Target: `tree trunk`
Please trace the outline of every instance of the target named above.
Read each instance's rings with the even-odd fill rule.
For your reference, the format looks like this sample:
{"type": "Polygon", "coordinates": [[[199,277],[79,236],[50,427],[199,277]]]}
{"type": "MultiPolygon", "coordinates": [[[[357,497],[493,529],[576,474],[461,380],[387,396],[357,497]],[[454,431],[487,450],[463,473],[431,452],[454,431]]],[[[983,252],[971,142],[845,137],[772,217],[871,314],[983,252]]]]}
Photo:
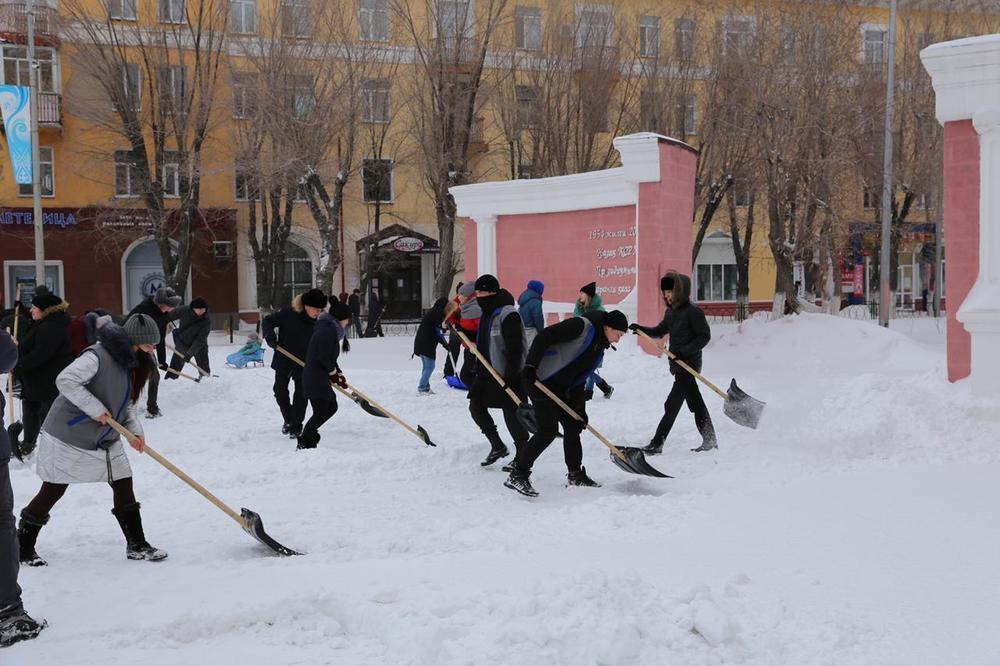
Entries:
{"type": "Polygon", "coordinates": [[[458,271],[454,248],[456,205],[452,196],[446,190],[437,192],[436,211],[439,240],[439,245],[441,250],[434,283],[434,298],[449,297],[454,278],[458,271]]]}

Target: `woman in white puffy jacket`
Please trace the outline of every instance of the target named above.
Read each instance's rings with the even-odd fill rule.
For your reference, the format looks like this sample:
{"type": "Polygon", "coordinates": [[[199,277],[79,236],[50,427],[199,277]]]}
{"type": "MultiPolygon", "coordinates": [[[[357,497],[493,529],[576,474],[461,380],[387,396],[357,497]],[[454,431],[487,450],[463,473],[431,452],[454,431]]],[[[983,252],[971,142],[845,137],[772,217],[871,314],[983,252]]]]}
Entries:
{"type": "Polygon", "coordinates": [[[161,338],[156,323],[146,315],[138,314],[129,318],[123,327],[107,322],[97,333],[98,342],[87,349],[57,377],[56,384],[60,393],[44,422],[38,443],[36,471],[42,482],[40,490],[22,511],[18,530],[21,562],[32,567],[48,564],[34,550],[40,529],[48,522],[50,511],[72,483],[107,482],[113,491],[113,512],[125,537],[127,559],[161,561],[168,554],[151,546],[145,539],[138,503],[133,492],[131,468],[119,435],[108,423],[112,418],[126,427],[135,437],[128,442],[137,451],[143,451],[143,433],[133,407],[157,366],[152,354],[161,338]]]}

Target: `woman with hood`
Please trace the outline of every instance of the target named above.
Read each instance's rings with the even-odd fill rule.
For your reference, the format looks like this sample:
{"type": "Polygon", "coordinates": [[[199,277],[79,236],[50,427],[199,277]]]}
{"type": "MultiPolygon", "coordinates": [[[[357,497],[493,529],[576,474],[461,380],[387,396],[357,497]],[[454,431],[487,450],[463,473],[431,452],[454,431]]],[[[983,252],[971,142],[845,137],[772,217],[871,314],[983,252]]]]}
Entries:
{"type": "MultiPolygon", "coordinates": [[[[594,312],[606,312],[601,296],[597,292],[596,282],[591,282],[581,288],[579,296],[574,309],[574,316],[582,316],[587,313],[594,312]]],[[[606,399],[610,399],[614,388],[601,378],[597,371],[603,364],[603,359],[585,383],[585,397],[588,401],[593,398],[593,391],[595,384],[599,387],[606,399]]]]}
{"type": "Polygon", "coordinates": [[[67,312],[69,304],[47,291],[41,295],[36,294],[30,309],[33,325],[18,341],[19,358],[15,373],[21,379],[23,414],[23,442],[12,442],[25,455],[34,449],[39,432],[53,403],[59,395],[55,379],[73,359],[69,330],[70,318],[67,312]]]}
{"type": "Polygon", "coordinates": [[[347,384],[338,366],[338,361],[342,340],[345,353],[351,349],[346,339],[346,329],[350,323],[352,314],[349,305],[336,300],[331,305],[330,312],[324,312],[318,316],[309,343],[302,375],[303,391],[312,408],[312,413],[298,438],[297,450],[316,448],[320,440],[319,428],[335,414],[338,408],[336,396],[331,384],[335,383],[343,388],[347,388],[347,384]]]}
{"type": "Polygon", "coordinates": [[[523,321],[529,347],[536,334],[545,328],[545,322],[542,305],[543,301],[544,283],[538,280],[532,280],[527,283],[527,288],[518,299],[519,313],[523,321]]]}
{"type": "Polygon", "coordinates": [[[436,363],[436,352],[438,345],[443,346],[447,354],[448,346],[442,326],[445,316],[444,310],[449,300],[445,298],[439,298],[423,317],[414,338],[413,356],[419,356],[422,363],[422,369],[418,387],[418,395],[425,396],[433,394],[429,382],[436,363]]]}
{"type": "Polygon", "coordinates": [[[152,355],[161,338],[156,322],[146,315],[133,315],[122,327],[109,323],[98,331],[98,341],[61,372],[56,381],[59,393],[44,423],[39,440],[36,471],[42,482],[37,494],[22,511],[18,532],[21,562],[29,566],[43,566],[48,563],[37,555],[35,547],[40,530],[48,521],[50,512],[72,483],[108,482],[113,492],[113,512],[126,539],[126,557],[131,560],[159,561],[167,557],[167,553],[151,546],[145,539],[138,503],[133,492],[132,471],[119,435],[109,424],[110,419],[117,420],[134,435],[128,444],[141,453],[144,445],[143,430],[135,412],[135,404],[157,366],[152,355]]]}

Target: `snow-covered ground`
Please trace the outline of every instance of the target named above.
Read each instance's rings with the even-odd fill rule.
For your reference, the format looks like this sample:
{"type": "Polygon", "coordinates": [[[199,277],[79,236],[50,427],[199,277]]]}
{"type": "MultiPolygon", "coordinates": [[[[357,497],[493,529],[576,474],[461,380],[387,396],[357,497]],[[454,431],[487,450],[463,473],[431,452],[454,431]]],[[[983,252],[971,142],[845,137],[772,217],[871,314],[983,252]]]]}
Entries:
{"type": "MultiPolygon", "coordinates": [[[[945,381],[943,321],[899,320],[889,332],[870,323],[817,315],[718,327],[706,355],[705,374],[725,386],[733,375],[747,392],[769,403],[759,430],[742,429],[726,419],[714,394],[706,392],[722,445],[714,454],[690,453],[699,440],[690,414],[683,410],[664,455],[649,460],[675,480],[629,476],[610,464],[605,447],[584,434],[585,464],[601,489],[568,489],[558,441],[538,460],[532,480],[542,496],[532,501],[503,488],[500,467],[480,469],[487,445],[468,416],[464,394],[446,388],[436,372],[434,397],[416,397],[419,362],[410,359],[410,338],[360,340],[342,363],[349,379],[403,417],[426,427],[439,446],[431,449],[392,422],[373,418],[344,400],[315,451],[300,452],[281,433],[268,369],[232,370],[222,360],[235,347],[213,336],[212,361],[218,380],[167,383],[160,392],[165,417],[146,424],[150,444],[232,506],[256,509],[271,535],[308,556],[273,558],[231,520],[146,456],[131,455],[148,539],[171,554],[163,563],[127,562],[106,486],[73,486],[54,512],[37,545],[50,567],[21,570],[26,607],[52,624],[38,639],[5,651],[1,663],[22,665],[335,664],[1000,664],[1000,519],[998,405],[972,401],[967,384],[945,381]]],[[[619,444],[643,445],[654,430],[670,382],[665,361],[641,354],[631,341],[606,358],[603,375],[617,388],[612,399],[591,402],[591,423],[619,444]]],[[[11,462],[18,511],[39,486],[33,470],[11,462]]]]}

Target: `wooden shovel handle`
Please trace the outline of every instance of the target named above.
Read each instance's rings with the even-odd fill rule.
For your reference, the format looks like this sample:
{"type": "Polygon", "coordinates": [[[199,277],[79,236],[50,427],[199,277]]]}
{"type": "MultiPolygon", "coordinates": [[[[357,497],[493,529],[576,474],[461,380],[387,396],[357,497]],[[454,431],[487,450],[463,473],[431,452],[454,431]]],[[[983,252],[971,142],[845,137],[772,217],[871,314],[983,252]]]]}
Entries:
{"type": "MultiPolygon", "coordinates": [[[[582,422],[585,420],[554,393],[538,380],[536,380],[534,385],[568,414],[577,421],[582,422]]],[[[607,438],[588,423],[585,423],[585,428],[613,452],[622,461],[627,462],[625,455],[607,438]]]]}
{"type": "Polygon", "coordinates": [[[653,344],[670,359],[709,387],[725,400],[729,399],[728,394],[723,391],[702,375],[672,353],[663,345],[644,332],[640,329],[636,329],[636,333],[653,344]]]}
{"type": "Polygon", "coordinates": [[[457,334],[465,346],[475,355],[478,360],[489,372],[518,408],[522,404],[521,400],[513,390],[509,386],[485,357],[478,350],[477,346],[469,340],[467,336],[460,329],[452,327],[457,334]]]}
{"type": "Polygon", "coordinates": [[[179,355],[183,359],[194,367],[204,376],[210,376],[210,373],[201,368],[190,356],[178,351],[177,349],[165,341],[164,340],[165,347],[174,353],[179,355]]]}
{"type": "MultiPolygon", "coordinates": [[[[294,362],[303,367],[305,366],[305,363],[295,355],[279,345],[276,350],[294,362]]],[[[353,401],[355,397],[352,393],[336,384],[331,383],[332,387],[349,399],[353,401]]],[[[332,376],[336,371],[330,373],[332,376]]]]}
{"type": "Polygon", "coordinates": [[[161,369],[166,372],[171,373],[184,378],[194,381],[198,381],[199,378],[193,376],[174,369],[168,366],[163,366],[161,369]]]}
{"type": "MultiPolygon", "coordinates": [[[[143,444],[143,452],[149,455],[160,464],[186,483],[247,530],[247,524],[243,517],[177,467],[147,444],[143,444]]],[[[108,418],[108,424],[122,436],[129,440],[134,439],[135,435],[114,419],[108,418]]]]}

